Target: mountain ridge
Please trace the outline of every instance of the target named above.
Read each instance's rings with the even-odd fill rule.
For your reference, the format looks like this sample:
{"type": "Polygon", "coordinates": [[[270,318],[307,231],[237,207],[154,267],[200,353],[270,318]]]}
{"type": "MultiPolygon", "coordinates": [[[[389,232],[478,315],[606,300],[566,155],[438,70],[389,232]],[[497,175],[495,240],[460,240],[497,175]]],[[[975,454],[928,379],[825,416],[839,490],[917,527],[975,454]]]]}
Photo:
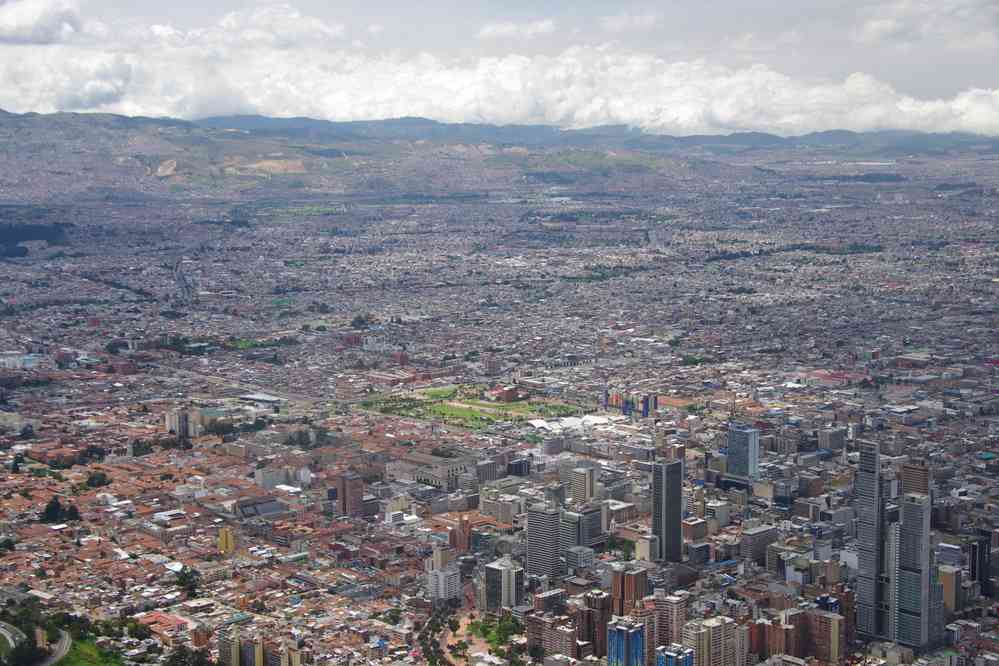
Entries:
{"type": "Polygon", "coordinates": [[[218,130],[238,130],[272,135],[309,136],[353,141],[374,140],[436,140],[540,146],[594,146],[610,142],[637,149],[687,148],[700,146],[726,148],[835,148],[922,152],[936,152],[960,149],[985,148],[987,152],[999,151],[999,137],[956,132],[945,133],[890,129],[859,132],[848,130],[826,130],[787,136],[757,131],[738,131],[725,134],[697,134],[681,135],[657,134],[624,125],[601,125],[578,129],[565,129],[547,125],[470,123],[448,123],[420,117],[403,117],[374,120],[334,121],[304,117],[273,117],[250,114],[208,117],[194,120],[101,113],[58,112],[49,114],[30,112],[19,114],[0,109],[0,121],[88,121],[113,127],[132,127],[150,125],[218,130]]]}

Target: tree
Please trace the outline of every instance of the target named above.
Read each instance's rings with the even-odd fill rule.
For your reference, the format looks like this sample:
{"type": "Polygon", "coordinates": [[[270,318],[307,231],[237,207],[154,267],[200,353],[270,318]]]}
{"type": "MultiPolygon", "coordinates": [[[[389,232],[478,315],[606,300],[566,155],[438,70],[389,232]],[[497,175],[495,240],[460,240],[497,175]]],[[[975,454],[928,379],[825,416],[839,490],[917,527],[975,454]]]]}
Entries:
{"type": "Polygon", "coordinates": [[[215,666],[205,649],[196,650],[192,650],[185,645],[181,644],[174,649],[167,658],[165,662],[165,666],[215,666]]]}
{"type": "Polygon", "coordinates": [[[101,471],[90,472],[86,481],[86,486],[93,488],[109,485],[111,482],[106,473],[101,471]]]}
{"type": "Polygon", "coordinates": [[[367,329],[370,325],[373,317],[369,314],[359,314],[352,319],[351,323],[351,327],[358,330],[362,330],[367,329]]]}
{"type": "Polygon", "coordinates": [[[81,517],[79,511],[75,505],[70,505],[68,509],[65,514],[65,520],[72,522],[76,522],[81,520],[81,517]]]}
{"type": "Polygon", "coordinates": [[[195,570],[189,567],[184,566],[177,575],[177,584],[186,592],[188,597],[196,597],[200,581],[200,574],[195,570]]]}
{"type": "Polygon", "coordinates": [[[53,496],[51,500],[46,505],[42,514],[41,521],[47,523],[55,523],[61,521],[63,517],[63,508],[59,500],[58,496],[53,496]]]}
{"type": "Polygon", "coordinates": [[[451,633],[455,633],[460,629],[460,623],[456,618],[452,618],[448,620],[448,627],[451,633]]]}
{"type": "Polygon", "coordinates": [[[125,627],[127,628],[129,636],[142,640],[151,637],[152,633],[151,629],[146,625],[132,619],[128,619],[125,623],[125,627]]]}

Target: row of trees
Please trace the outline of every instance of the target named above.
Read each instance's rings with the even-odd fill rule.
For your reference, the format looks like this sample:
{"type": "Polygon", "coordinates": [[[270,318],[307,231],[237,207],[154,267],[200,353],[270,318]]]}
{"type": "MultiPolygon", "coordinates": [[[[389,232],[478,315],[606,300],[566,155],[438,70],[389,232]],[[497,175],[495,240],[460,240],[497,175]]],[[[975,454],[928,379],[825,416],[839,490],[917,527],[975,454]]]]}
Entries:
{"type": "Polygon", "coordinates": [[[50,523],[75,522],[81,520],[80,513],[75,505],[64,506],[60,501],[58,496],[54,496],[46,505],[40,518],[41,522],[50,523]]]}

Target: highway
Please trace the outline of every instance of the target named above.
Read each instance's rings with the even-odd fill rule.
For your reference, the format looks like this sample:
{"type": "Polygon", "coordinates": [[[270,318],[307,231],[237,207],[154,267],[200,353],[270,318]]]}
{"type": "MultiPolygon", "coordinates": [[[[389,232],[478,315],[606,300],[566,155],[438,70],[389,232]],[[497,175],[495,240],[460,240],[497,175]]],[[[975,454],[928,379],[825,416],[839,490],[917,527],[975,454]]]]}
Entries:
{"type": "Polygon", "coordinates": [[[69,650],[72,644],[72,640],[69,633],[60,629],[60,640],[53,646],[51,655],[44,660],[39,666],[53,666],[65,657],[69,650]]]}
{"type": "Polygon", "coordinates": [[[23,642],[27,638],[23,632],[16,627],[5,622],[0,622],[0,635],[7,641],[11,648],[15,647],[18,643],[23,642]]]}

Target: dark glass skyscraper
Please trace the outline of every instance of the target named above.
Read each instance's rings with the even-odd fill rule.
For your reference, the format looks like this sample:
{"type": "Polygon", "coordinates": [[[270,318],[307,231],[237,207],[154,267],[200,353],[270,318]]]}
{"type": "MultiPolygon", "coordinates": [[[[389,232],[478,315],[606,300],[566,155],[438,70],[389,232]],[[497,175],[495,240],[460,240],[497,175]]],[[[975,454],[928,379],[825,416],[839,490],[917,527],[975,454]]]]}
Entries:
{"type": "Polygon", "coordinates": [[[727,465],[728,473],[735,476],[751,479],[759,479],[760,431],[744,423],[732,422],[729,427],[727,450],[727,465]]]}
{"type": "Polygon", "coordinates": [[[682,562],[682,533],[681,528],[682,506],[683,462],[678,460],[656,462],[653,467],[653,533],[657,538],[657,547],[656,559],[661,561],[682,562]]]}
{"type": "Polygon", "coordinates": [[[990,599],[992,595],[991,572],[991,544],[992,536],[990,531],[978,527],[974,535],[966,539],[964,549],[968,559],[970,578],[978,582],[982,596],[990,599]]]}
{"type": "Polygon", "coordinates": [[[856,630],[858,635],[869,640],[888,636],[890,624],[890,610],[886,593],[887,584],[884,566],[884,546],[881,489],[880,450],[877,442],[860,441],[859,446],[859,464],[854,483],[855,507],[857,513],[858,577],[856,599],[856,630]]]}

